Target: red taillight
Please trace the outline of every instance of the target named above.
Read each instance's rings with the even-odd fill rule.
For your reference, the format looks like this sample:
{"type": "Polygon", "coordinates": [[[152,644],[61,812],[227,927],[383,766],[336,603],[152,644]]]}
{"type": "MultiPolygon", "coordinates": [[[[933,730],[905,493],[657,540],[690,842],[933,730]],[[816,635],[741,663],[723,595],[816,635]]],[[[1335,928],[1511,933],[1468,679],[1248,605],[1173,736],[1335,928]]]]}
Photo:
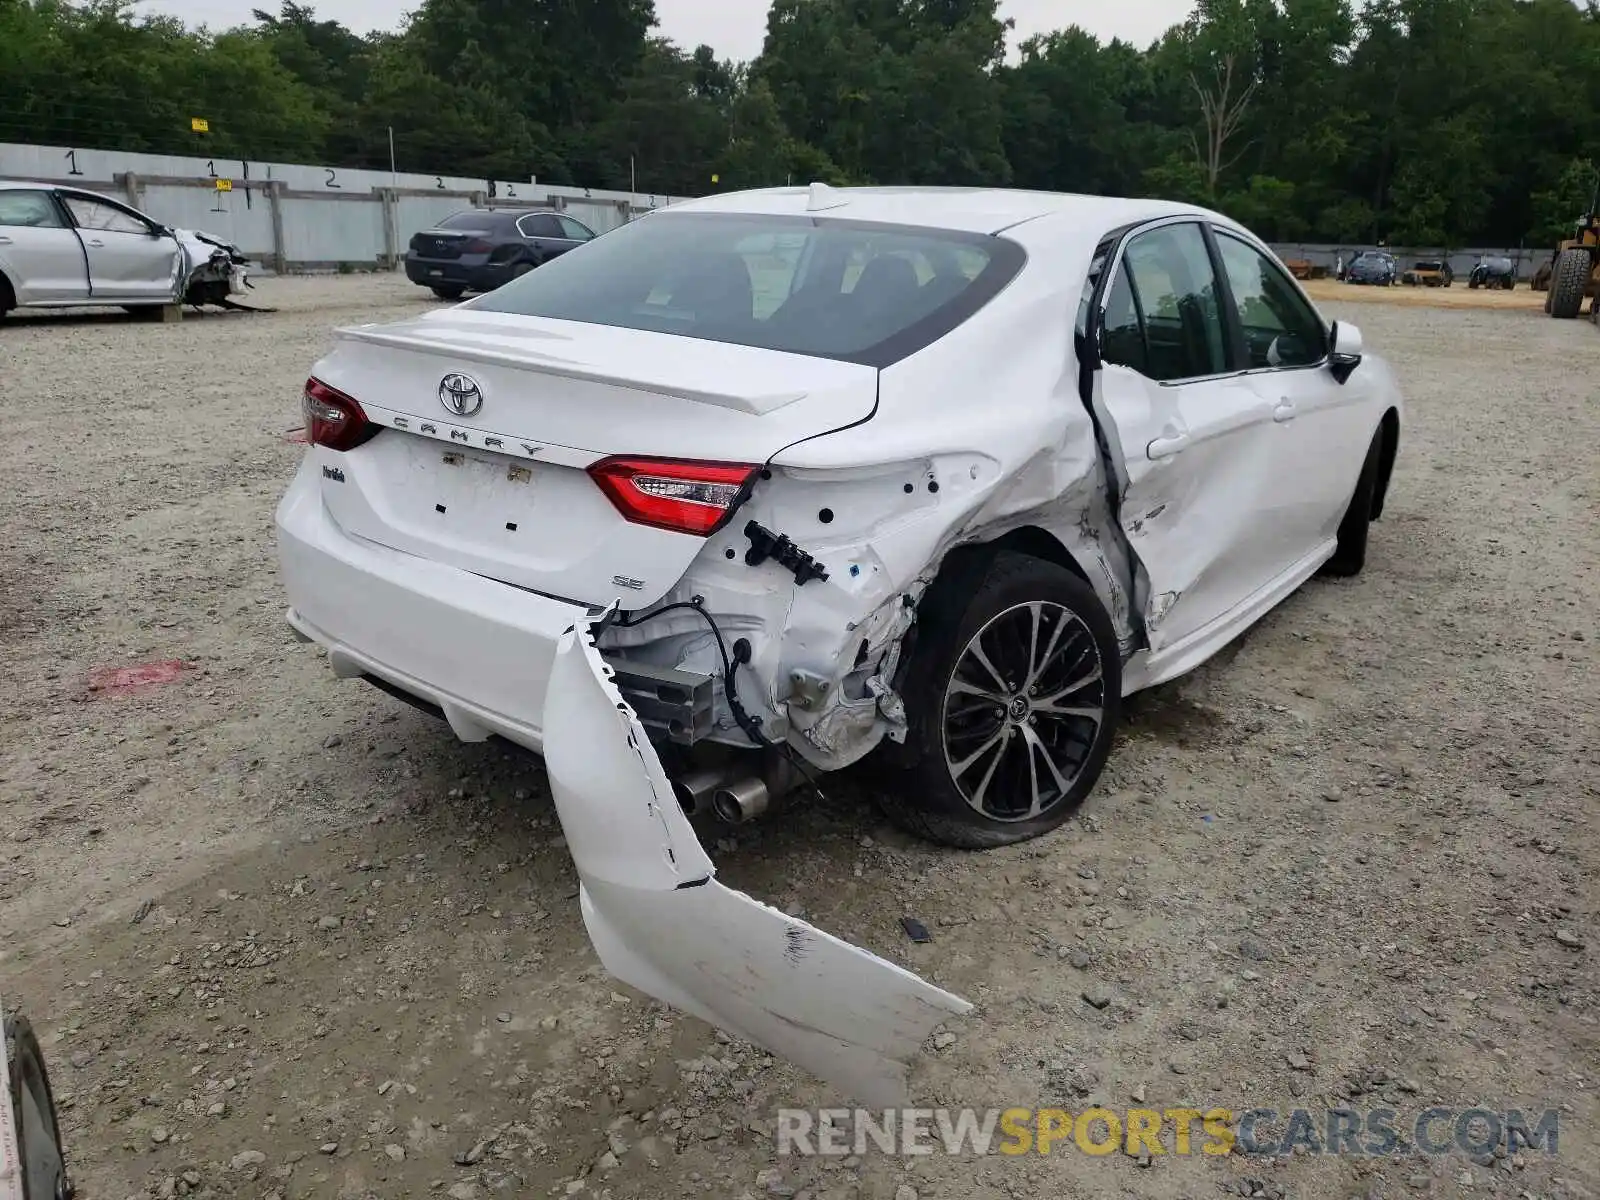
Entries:
{"type": "Polygon", "coordinates": [[[314,378],[310,378],[306,383],[303,402],[308,443],[339,451],[352,450],[374,437],[382,427],[369,421],[357,401],[314,378]]]}
{"type": "Polygon", "coordinates": [[[493,243],[483,239],[473,239],[464,246],[462,252],[468,254],[486,254],[493,250],[493,243]]]}
{"type": "Polygon", "coordinates": [[[659,459],[621,457],[604,459],[587,469],[623,517],[633,523],[701,536],[713,534],[730,515],[759,468],[752,465],[659,459]]]}

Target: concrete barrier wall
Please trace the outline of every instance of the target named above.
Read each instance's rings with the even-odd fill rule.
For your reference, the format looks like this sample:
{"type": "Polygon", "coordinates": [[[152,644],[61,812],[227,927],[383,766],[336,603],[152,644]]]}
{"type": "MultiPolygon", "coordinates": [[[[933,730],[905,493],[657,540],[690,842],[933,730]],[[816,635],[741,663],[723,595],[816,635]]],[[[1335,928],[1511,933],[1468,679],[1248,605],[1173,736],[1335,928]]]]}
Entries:
{"type": "Polygon", "coordinates": [[[411,235],[457,210],[493,202],[498,205],[560,208],[600,233],[683,198],[540,184],[315,166],[0,143],[0,180],[26,180],[80,187],[124,200],[165,224],[203,231],[236,244],[266,269],[282,271],[393,267],[403,257],[411,235]]]}

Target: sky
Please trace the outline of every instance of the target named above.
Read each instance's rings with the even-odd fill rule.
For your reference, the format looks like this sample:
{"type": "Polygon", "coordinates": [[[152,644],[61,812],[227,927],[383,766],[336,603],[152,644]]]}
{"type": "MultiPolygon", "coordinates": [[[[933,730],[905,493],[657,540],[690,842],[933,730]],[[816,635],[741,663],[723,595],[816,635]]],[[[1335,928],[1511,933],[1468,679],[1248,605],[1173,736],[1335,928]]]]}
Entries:
{"type": "MultiPolygon", "coordinates": [[[[1182,20],[1194,4],[1187,0],[1001,0],[1001,15],[1015,19],[1014,43],[1035,34],[1077,24],[1106,40],[1115,35],[1143,47],[1160,36],[1169,26],[1182,20]]],[[[747,60],[759,53],[764,35],[768,0],[655,0],[661,33],[688,48],[706,42],[724,58],[747,60]]],[[[145,0],[140,8],[176,15],[192,25],[207,24],[217,28],[249,22],[252,8],[277,9],[276,0],[145,0]]],[[[414,0],[309,0],[319,17],[338,20],[359,33],[396,27],[404,13],[417,6],[414,0]]]]}

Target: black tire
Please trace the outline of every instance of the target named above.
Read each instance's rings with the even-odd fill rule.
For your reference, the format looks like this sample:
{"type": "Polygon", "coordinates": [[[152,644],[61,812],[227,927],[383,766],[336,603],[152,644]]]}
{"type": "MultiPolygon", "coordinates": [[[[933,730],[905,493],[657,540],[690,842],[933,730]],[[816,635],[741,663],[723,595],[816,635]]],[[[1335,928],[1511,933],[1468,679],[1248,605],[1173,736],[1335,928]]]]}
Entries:
{"type": "Polygon", "coordinates": [[[1469,290],[1477,290],[1480,285],[1478,276],[1474,275],[1469,278],[1468,287],[1469,285],[1469,290]]]}
{"type": "Polygon", "coordinates": [[[457,286],[436,286],[431,288],[434,295],[441,300],[453,302],[460,299],[465,292],[465,288],[457,286]]]}
{"type": "Polygon", "coordinates": [[[0,274],[0,321],[3,321],[9,312],[16,307],[15,294],[9,281],[4,274],[0,274]]]}
{"type": "Polygon", "coordinates": [[[1572,319],[1579,315],[1592,268],[1592,260],[1588,251],[1581,249],[1568,249],[1559,255],[1551,278],[1549,296],[1549,314],[1558,319],[1572,319]]]}
{"type": "Polygon", "coordinates": [[[909,729],[900,771],[880,794],[880,807],[895,824],[926,840],[962,849],[992,848],[1036,838],[1059,826],[1079,808],[1100,776],[1114,740],[1121,705],[1121,661],[1114,627],[1092,588],[1074,572],[1038,558],[1002,551],[992,559],[976,589],[971,579],[941,580],[923,601],[916,635],[900,690],[906,700],[909,729]],[[982,770],[976,806],[964,794],[946,751],[953,736],[965,750],[969,781],[982,770]],[[1071,697],[1074,708],[1098,710],[1098,717],[1033,711],[1041,696],[1058,701],[1071,697]],[[998,678],[983,679],[971,645],[1011,678],[1012,689],[1002,695],[998,678]],[[1032,659],[1040,637],[1046,636],[1049,653],[1031,674],[1002,650],[1032,659]],[[971,686],[976,677],[995,691],[981,699],[971,686]],[[1064,777],[1057,763],[1074,771],[1064,777]],[[951,692],[958,679],[964,692],[951,692]]]}
{"type": "Polygon", "coordinates": [[[39,1044],[28,1020],[15,1014],[5,1017],[4,1036],[6,1059],[9,1066],[8,1085],[16,1129],[17,1147],[23,1161],[22,1194],[25,1200],[63,1200],[73,1195],[73,1188],[68,1179],[55,1102],[39,1044]]]}
{"type": "Polygon", "coordinates": [[[1338,530],[1338,544],[1335,553],[1321,569],[1321,574],[1334,577],[1353,577],[1360,574],[1364,568],[1382,455],[1382,434],[1381,429],[1372,439],[1352,498],[1338,530]]]}
{"type": "Polygon", "coordinates": [[[518,264],[513,269],[511,277],[513,280],[521,278],[534,270],[537,264],[530,262],[523,262],[518,264]]]}

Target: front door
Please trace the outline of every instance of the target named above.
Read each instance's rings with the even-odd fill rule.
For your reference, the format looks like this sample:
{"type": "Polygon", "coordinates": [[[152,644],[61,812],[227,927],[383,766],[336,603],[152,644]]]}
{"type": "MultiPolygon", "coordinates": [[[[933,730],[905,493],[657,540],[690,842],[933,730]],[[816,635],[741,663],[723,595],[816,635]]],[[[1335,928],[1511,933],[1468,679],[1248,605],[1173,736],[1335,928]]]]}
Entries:
{"type": "Polygon", "coordinates": [[[1275,540],[1283,570],[1334,549],[1338,528],[1356,487],[1366,451],[1378,425],[1371,375],[1358,372],[1341,385],[1329,368],[1329,332],[1320,315],[1278,264],[1243,237],[1219,228],[1214,237],[1236,309],[1247,358],[1248,379],[1271,409],[1278,430],[1276,455],[1285,484],[1263,516],[1262,536],[1275,540]]]}
{"type": "Polygon", "coordinates": [[[1151,654],[1179,650],[1264,587],[1278,571],[1277,550],[1261,537],[1262,511],[1271,505],[1280,466],[1271,404],[1239,371],[1206,235],[1199,222],[1164,223],[1130,237],[1105,295],[1093,396],[1101,428],[1107,430],[1113,467],[1120,465],[1120,520],[1140,572],[1139,595],[1151,654]]]}
{"type": "Polygon", "coordinates": [[[89,268],[91,294],[96,300],[162,302],[180,299],[182,289],[179,278],[183,262],[183,250],[174,237],[161,231],[143,216],[105,199],[81,193],[62,193],[86,252],[89,268]]]}
{"type": "Polygon", "coordinates": [[[88,274],[83,249],[50,192],[42,190],[0,190],[0,271],[12,285],[18,305],[80,301],[88,298],[88,274]]]}

